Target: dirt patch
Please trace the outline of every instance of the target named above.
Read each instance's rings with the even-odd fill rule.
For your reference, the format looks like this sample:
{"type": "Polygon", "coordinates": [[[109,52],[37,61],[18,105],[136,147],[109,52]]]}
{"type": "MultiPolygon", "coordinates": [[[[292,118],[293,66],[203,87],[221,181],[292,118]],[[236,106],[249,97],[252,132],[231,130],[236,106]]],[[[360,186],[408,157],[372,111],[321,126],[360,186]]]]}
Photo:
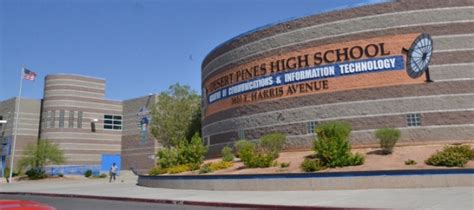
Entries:
{"type": "MultiPolygon", "coordinates": [[[[353,149],[352,153],[362,153],[365,157],[365,164],[358,166],[354,166],[339,168],[331,168],[322,171],[360,171],[383,170],[412,169],[448,168],[446,167],[438,167],[425,164],[424,161],[438,150],[442,150],[445,144],[439,144],[437,145],[403,146],[394,148],[394,152],[389,155],[383,155],[379,153],[380,148],[369,148],[353,149]],[[416,161],[417,165],[405,165],[405,161],[410,159],[416,161]]],[[[276,167],[249,169],[245,168],[242,162],[238,161],[234,161],[234,166],[230,168],[214,172],[208,174],[250,174],[273,173],[295,173],[304,172],[299,168],[305,157],[315,153],[312,151],[302,151],[300,152],[282,152],[277,160],[278,163],[286,162],[290,162],[290,166],[287,168],[276,167]]],[[[474,168],[474,161],[469,161],[464,168],[474,168]]],[[[204,162],[216,162],[221,160],[219,159],[213,159],[207,160],[204,162]]],[[[185,173],[188,174],[195,174],[198,172],[185,173]]],[[[470,143],[471,147],[474,147],[474,143],[470,143]]]]}

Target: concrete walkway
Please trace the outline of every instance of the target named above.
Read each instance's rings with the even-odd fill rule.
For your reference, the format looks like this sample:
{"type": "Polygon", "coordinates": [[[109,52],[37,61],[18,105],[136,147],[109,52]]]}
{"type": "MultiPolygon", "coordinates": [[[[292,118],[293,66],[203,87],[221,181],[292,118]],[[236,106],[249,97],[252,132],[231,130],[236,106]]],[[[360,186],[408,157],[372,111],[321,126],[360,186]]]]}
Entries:
{"type": "Polygon", "coordinates": [[[105,179],[101,179],[57,180],[25,181],[10,184],[0,183],[0,192],[25,192],[50,193],[72,195],[102,196],[167,200],[211,202],[260,204],[310,206],[355,207],[411,209],[474,209],[474,187],[466,187],[436,188],[411,189],[389,189],[314,191],[275,191],[271,192],[219,191],[181,190],[177,190],[157,188],[149,188],[136,186],[136,180],[130,177],[124,180],[119,178],[115,183],[110,183],[105,179]]]}

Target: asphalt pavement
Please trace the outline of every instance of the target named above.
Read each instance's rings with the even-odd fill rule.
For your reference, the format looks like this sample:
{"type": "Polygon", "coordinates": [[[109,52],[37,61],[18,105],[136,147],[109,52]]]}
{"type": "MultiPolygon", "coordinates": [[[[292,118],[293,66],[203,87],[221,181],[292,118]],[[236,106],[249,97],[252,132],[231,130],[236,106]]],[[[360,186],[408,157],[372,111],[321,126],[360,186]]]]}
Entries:
{"type": "Polygon", "coordinates": [[[153,203],[141,202],[119,201],[106,200],[92,199],[76,198],[72,197],[68,198],[62,197],[38,196],[34,195],[0,195],[0,199],[23,200],[27,200],[36,201],[53,207],[59,210],[152,210],[181,210],[185,209],[200,210],[204,210],[208,209],[213,210],[229,210],[240,209],[238,208],[230,208],[218,207],[200,206],[167,204],[153,203]]]}

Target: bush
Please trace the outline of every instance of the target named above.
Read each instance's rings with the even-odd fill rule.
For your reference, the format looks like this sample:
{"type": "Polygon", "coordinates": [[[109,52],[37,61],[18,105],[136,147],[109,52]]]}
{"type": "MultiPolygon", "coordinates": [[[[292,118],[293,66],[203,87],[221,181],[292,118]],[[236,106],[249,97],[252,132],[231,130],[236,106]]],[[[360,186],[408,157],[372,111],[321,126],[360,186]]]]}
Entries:
{"type": "Polygon", "coordinates": [[[236,155],[242,159],[242,157],[241,153],[244,152],[246,154],[248,154],[249,151],[254,151],[256,146],[254,143],[247,140],[238,140],[234,145],[234,146],[236,149],[236,155]]]}
{"type": "Polygon", "coordinates": [[[210,167],[211,163],[206,163],[208,164],[204,164],[201,168],[200,167],[199,174],[203,174],[212,172],[212,171],[210,167]]]}
{"type": "Polygon", "coordinates": [[[415,160],[409,159],[404,162],[406,166],[407,165],[416,165],[417,163],[415,160]]]}
{"type": "Polygon", "coordinates": [[[207,163],[202,166],[199,171],[199,174],[203,174],[212,172],[228,168],[233,166],[233,163],[228,161],[221,161],[217,162],[207,163]]]}
{"type": "Polygon", "coordinates": [[[58,177],[64,177],[64,174],[60,173],[59,175],[58,173],[58,177]]]}
{"type": "Polygon", "coordinates": [[[358,153],[354,154],[351,154],[349,160],[348,158],[348,162],[346,164],[350,166],[354,166],[361,165],[365,162],[365,158],[362,154],[358,153]]]}
{"type": "Polygon", "coordinates": [[[255,153],[256,145],[256,144],[247,140],[240,140],[235,143],[235,147],[240,158],[242,162],[249,162],[254,154],[255,153]]]}
{"type": "Polygon", "coordinates": [[[207,153],[207,149],[198,133],[196,133],[189,142],[185,140],[181,142],[179,146],[178,147],[178,152],[177,161],[179,165],[190,164],[199,164],[199,165],[203,162],[205,154],[207,153]]]}
{"type": "Polygon", "coordinates": [[[222,152],[222,159],[223,161],[232,162],[234,159],[234,155],[232,150],[233,149],[227,146],[226,146],[222,149],[221,154],[222,152]]]}
{"type": "Polygon", "coordinates": [[[364,157],[360,154],[354,155],[350,153],[351,146],[348,140],[348,137],[351,131],[351,127],[350,124],[341,122],[330,122],[321,124],[316,130],[318,138],[314,142],[314,146],[313,148],[316,153],[316,157],[320,160],[321,165],[328,167],[341,167],[355,165],[361,165],[364,161],[364,157]]]}
{"type": "Polygon", "coordinates": [[[25,174],[29,177],[27,178],[34,180],[46,178],[47,176],[44,169],[40,168],[33,168],[29,169],[25,174]]]}
{"type": "Polygon", "coordinates": [[[382,149],[383,154],[391,154],[395,145],[399,139],[400,137],[400,130],[393,128],[381,128],[383,129],[378,129],[375,134],[376,138],[380,140],[380,145],[382,149]]]}
{"type": "Polygon", "coordinates": [[[241,161],[243,162],[246,167],[251,168],[258,168],[269,167],[271,166],[274,159],[274,155],[266,153],[265,154],[263,150],[257,150],[257,145],[254,143],[247,140],[239,140],[235,145],[239,152],[241,161]]]}
{"type": "Polygon", "coordinates": [[[274,161],[274,156],[271,154],[256,154],[252,156],[252,157],[248,162],[244,162],[244,165],[249,168],[267,168],[272,166],[274,161]]]}
{"type": "Polygon", "coordinates": [[[220,162],[212,163],[211,163],[209,167],[211,171],[216,171],[228,168],[233,166],[233,163],[228,161],[218,161],[220,162]]]}
{"type": "Polygon", "coordinates": [[[462,145],[460,146],[446,146],[442,151],[438,151],[425,161],[426,164],[436,166],[459,167],[464,167],[464,166],[472,157],[473,151],[469,145],[462,145]]]}
{"type": "Polygon", "coordinates": [[[148,174],[151,176],[156,176],[161,174],[165,174],[167,173],[167,169],[165,168],[157,167],[152,168],[150,169],[148,174]]]}
{"type": "Polygon", "coordinates": [[[291,163],[289,162],[282,162],[280,165],[281,168],[288,168],[289,167],[291,163]]]}
{"type": "Polygon", "coordinates": [[[106,178],[107,176],[107,174],[103,173],[102,173],[97,177],[102,178],[106,178]]]}
{"type": "Polygon", "coordinates": [[[167,169],[167,172],[170,174],[175,174],[184,172],[188,171],[192,170],[191,169],[190,165],[184,164],[185,165],[180,165],[174,166],[170,168],[167,169]]]}
{"type": "Polygon", "coordinates": [[[49,140],[41,139],[36,143],[27,144],[23,151],[22,156],[19,162],[19,166],[20,170],[27,168],[39,168],[44,171],[44,166],[49,165],[55,164],[57,165],[61,164],[65,162],[65,158],[63,152],[60,148],[58,144],[51,143],[49,140]]]}
{"type": "Polygon", "coordinates": [[[92,176],[92,170],[87,170],[84,174],[84,176],[88,178],[92,176]]]}
{"type": "Polygon", "coordinates": [[[195,134],[189,143],[187,140],[179,141],[181,142],[178,147],[164,148],[160,149],[157,154],[158,159],[156,164],[161,168],[171,168],[175,166],[188,164],[192,169],[198,169],[200,164],[203,162],[205,154],[206,154],[207,150],[198,134],[195,134]]]}
{"type": "Polygon", "coordinates": [[[305,159],[301,165],[301,169],[306,172],[311,172],[318,171],[324,169],[324,167],[322,165],[320,160],[318,159],[305,159]]]}
{"type": "Polygon", "coordinates": [[[268,134],[261,137],[260,142],[259,148],[262,150],[262,153],[270,154],[273,156],[273,160],[274,159],[278,158],[279,154],[283,148],[284,143],[285,145],[286,139],[286,135],[285,135],[281,133],[270,133],[272,134],[268,134]]]}
{"type": "Polygon", "coordinates": [[[158,159],[157,160],[157,165],[162,168],[167,168],[178,165],[178,150],[175,148],[163,148],[159,150],[157,154],[158,159]]]}
{"type": "Polygon", "coordinates": [[[448,146],[444,148],[444,152],[453,153],[459,153],[461,154],[470,160],[474,160],[474,149],[469,146],[471,145],[458,145],[454,146],[448,146]]]}
{"type": "Polygon", "coordinates": [[[263,135],[258,144],[251,142],[247,140],[240,140],[235,143],[235,147],[240,158],[246,167],[251,168],[260,168],[269,167],[273,165],[275,159],[279,157],[279,152],[281,151],[286,140],[286,135],[279,133],[263,135]]]}

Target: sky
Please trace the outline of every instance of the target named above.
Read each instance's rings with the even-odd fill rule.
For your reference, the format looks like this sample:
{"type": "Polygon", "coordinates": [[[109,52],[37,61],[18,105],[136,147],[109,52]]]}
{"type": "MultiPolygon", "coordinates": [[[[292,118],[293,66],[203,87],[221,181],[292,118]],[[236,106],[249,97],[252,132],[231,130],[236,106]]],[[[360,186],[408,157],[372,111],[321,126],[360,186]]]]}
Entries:
{"type": "Polygon", "coordinates": [[[38,99],[42,98],[44,77],[49,74],[63,73],[84,75],[106,79],[106,99],[122,100],[134,98],[167,90],[170,85],[177,83],[188,85],[200,94],[201,80],[201,64],[206,55],[218,45],[238,35],[261,26],[276,22],[323,12],[380,2],[379,0],[199,0],[0,0],[0,100],[7,99],[18,95],[21,68],[25,67],[36,72],[39,77],[33,82],[24,80],[23,85],[22,97],[38,99]]]}

